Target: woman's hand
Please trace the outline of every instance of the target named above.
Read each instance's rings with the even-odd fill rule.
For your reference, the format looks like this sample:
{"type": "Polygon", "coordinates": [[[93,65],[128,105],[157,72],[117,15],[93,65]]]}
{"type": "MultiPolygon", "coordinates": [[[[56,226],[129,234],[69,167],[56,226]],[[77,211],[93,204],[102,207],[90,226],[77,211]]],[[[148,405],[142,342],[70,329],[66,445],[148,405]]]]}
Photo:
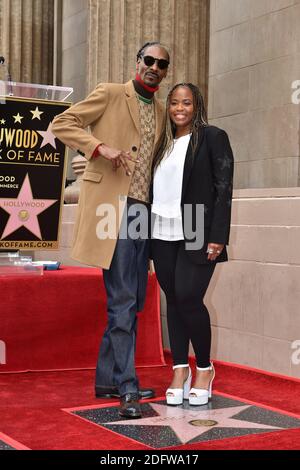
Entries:
{"type": "Polygon", "coordinates": [[[212,260],[213,261],[219,256],[222,251],[224,247],[224,244],[208,243],[207,254],[208,252],[208,260],[212,260]]]}

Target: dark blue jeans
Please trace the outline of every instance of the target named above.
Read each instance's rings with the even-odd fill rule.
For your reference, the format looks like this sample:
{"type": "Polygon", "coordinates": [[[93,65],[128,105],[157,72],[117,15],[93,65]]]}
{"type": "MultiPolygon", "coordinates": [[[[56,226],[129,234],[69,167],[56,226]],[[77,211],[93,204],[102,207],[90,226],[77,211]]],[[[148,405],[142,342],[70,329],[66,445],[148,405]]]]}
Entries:
{"type": "MultiPolygon", "coordinates": [[[[118,238],[111,265],[108,270],[103,270],[103,275],[107,296],[108,323],[104,333],[99,353],[96,371],[96,387],[106,387],[117,386],[121,396],[127,393],[133,393],[138,391],[139,387],[135,369],[135,358],[137,323],[137,312],[143,309],[145,298],[148,275],[148,266],[149,244],[148,239],[124,239],[118,238]]],[[[123,217],[122,223],[128,224],[134,220],[133,216],[123,217]]]]}

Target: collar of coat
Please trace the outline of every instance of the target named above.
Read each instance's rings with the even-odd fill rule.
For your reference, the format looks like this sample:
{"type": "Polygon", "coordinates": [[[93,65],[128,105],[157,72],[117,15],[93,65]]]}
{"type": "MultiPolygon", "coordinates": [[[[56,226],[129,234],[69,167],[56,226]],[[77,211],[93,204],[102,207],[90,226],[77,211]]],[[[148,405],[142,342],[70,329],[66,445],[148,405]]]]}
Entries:
{"type": "MultiPolygon", "coordinates": [[[[132,80],[128,81],[130,82],[125,83],[125,91],[127,102],[131,116],[134,122],[136,128],[140,133],[140,127],[139,108],[138,104],[137,95],[132,80]]],[[[154,144],[156,144],[158,140],[163,129],[165,113],[165,108],[163,104],[154,96],[153,100],[155,112],[155,137],[154,144]]]]}

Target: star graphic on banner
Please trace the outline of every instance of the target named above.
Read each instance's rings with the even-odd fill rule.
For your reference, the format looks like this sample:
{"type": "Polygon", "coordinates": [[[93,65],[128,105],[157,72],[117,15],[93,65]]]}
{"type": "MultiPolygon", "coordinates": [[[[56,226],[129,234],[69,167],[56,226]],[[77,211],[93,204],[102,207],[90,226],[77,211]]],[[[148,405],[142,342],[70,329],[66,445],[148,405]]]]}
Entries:
{"type": "Polygon", "coordinates": [[[7,122],[3,119],[2,118],[0,122],[1,124],[2,125],[3,125],[7,122]]]}
{"type": "Polygon", "coordinates": [[[15,119],[14,123],[20,123],[21,125],[21,120],[23,119],[23,115],[22,117],[19,113],[16,115],[12,117],[15,119]]]}
{"type": "Polygon", "coordinates": [[[40,149],[48,144],[49,144],[54,148],[56,149],[55,138],[56,138],[52,132],[51,131],[52,122],[50,122],[46,131],[37,131],[43,138],[42,145],[41,143],[40,149]]]}
{"type": "Polygon", "coordinates": [[[35,110],[30,110],[30,112],[31,112],[33,116],[32,115],[32,120],[35,119],[41,120],[41,114],[43,114],[43,112],[39,111],[38,107],[36,107],[35,110]]]}
{"type": "Polygon", "coordinates": [[[23,226],[40,239],[42,239],[39,223],[37,216],[57,201],[52,199],[34,199],[32,195],[32,191],[28,174],[27,173],[17,198],[0,198],[0,207],[10,214],[10,216],[1,237],[3,239],[23,226]]]}
{"type": "Polygon", "coordinates": [[[253,429],[278,430],[282,428],[236,419],[233,417],[237,414],[251,407],[252,405],[237,406],[224,408],[204,410],[199,409],[195,410],[186,409],[179,407],[172,407],[159,404],[149,403],[154,410],[158,413],[158,416],[140,419],[130,423],[126,420],[104,423],[106,425],[119,425],[142,426],[148,425],[151,426],[167,426],[171,428],[183,444],[188,442],[195,438],[200,436],[215,427],[222,428],[236,428],[253,429]]]}

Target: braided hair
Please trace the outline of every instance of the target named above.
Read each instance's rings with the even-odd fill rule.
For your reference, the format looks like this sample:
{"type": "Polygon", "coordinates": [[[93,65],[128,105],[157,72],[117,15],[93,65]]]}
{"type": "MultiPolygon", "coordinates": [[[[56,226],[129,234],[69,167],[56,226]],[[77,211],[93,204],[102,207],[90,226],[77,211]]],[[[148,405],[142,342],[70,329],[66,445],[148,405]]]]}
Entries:
{"type": "Polygon", "coordinates": [[[199,141],[200,129],[208,126],[207,114],[205,109],[204,100],[199,88],[195,84],[182,82],[175,85],[170,91],[167,97],[166,107],[167,111],[166,124],[166,128],[163,134],[153,161],[153,170],[155,170],[165,155],[169,155],[173,148],[174,144],[174,139],[176,131],[176,125],[171,120],[168,111],[173,92],[180,87],[185,87],[191,90],[193,97],[193,103],[194,113],[191,125],[191,137],[192,157],[194,157],[199,141]]]}
{"type": "Polygon", "coordinates": [[[169,54],[165,46],[163,46],[160,42],[156,41],[151,41],[153,42],[146,42],[140,49],[137,53],[137,58],[136,56],[137,61],[143,57],[147,48],[156,45],[154,46],[158,46],[164,49],[165,49],[166,52],[168,57],[168,62],[170,59],[169,54]]]}

